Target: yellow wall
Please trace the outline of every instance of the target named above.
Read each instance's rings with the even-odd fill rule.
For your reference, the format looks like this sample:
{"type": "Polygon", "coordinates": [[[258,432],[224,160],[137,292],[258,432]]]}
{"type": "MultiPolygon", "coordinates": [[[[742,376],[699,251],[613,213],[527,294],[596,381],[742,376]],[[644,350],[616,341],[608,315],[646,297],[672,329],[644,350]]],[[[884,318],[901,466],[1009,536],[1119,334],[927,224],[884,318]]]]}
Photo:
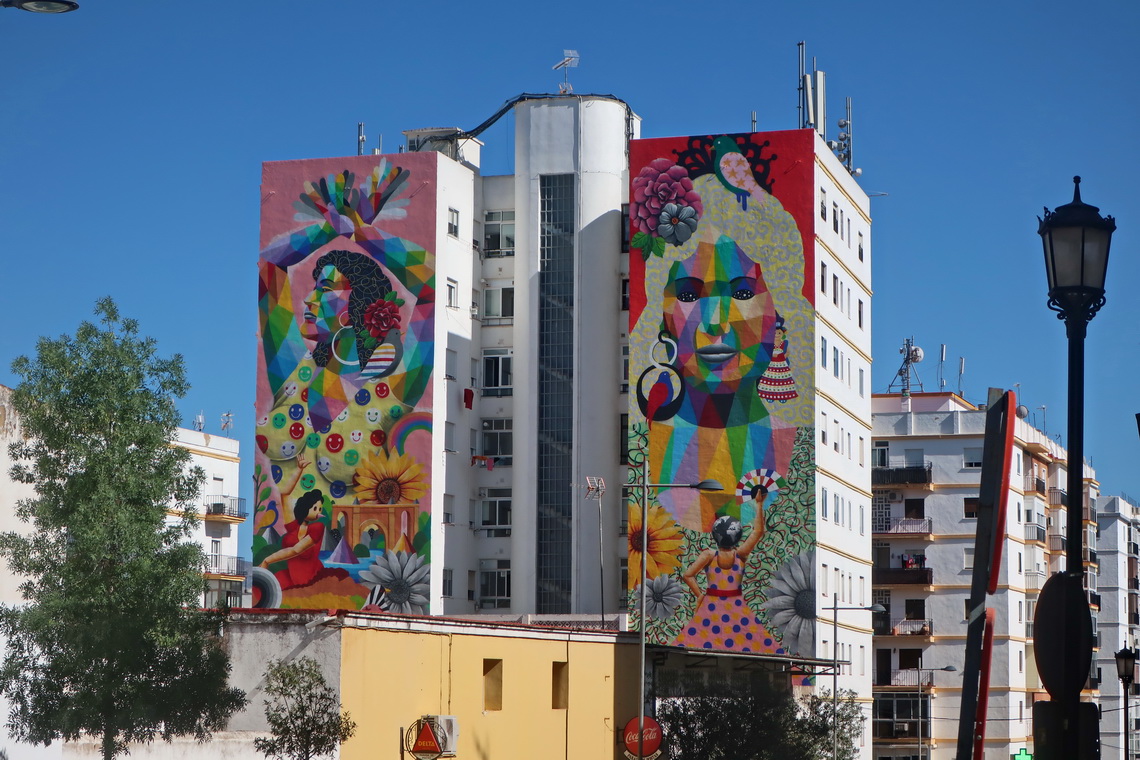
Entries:
{"type": "Polygon", "coordinates": [[[635,644],[614,645],[612,637],[550,632],[518,637],[518,631],[506,630],[502,633],[410,632],[347,627],[342,630],[341,701],[357,724],[357,734],[341,748],[341,760],[380,760],[399,757],[398,732],[425,714],[455,715],[459,722],[458,758],[476,760],[523,758],[609,758],[621,755],[617,744],[626,721],[636,715],[637,648],[635,644]],[[484,659],[502,659],[502,710],[484,710],[484,659]],[[568,662],[568,708],[558,710],[552,706],[553,662],[568,662]]]}

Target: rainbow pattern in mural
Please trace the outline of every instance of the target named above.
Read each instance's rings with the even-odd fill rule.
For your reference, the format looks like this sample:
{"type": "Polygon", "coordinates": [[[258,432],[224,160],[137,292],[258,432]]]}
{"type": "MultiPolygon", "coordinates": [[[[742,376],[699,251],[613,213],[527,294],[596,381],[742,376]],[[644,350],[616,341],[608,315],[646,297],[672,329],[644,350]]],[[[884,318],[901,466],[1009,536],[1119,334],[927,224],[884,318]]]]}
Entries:
{"type": "Polygon", "coordinates": [[[644,624],[651,643],[712,650],[813,656],[815,623],[814,440],[813,135],[803,131],[639,140],[631,143],[630,200],[631,245],[630,376],[637,381],[631,395],[629,457],[629,607],[635,628],[644,624]],[[649,483],[692,483],[713,478],[725,486],[719,493],[682,488],[649,488],[648,546],[642,547],[641,481],[647,460],[649,483]],[[647,577],[645,622],[640,617],[642,563],[647,577]]]}
{"type": "Polygon", "coordinates": [[[255,605],[263,607],[361,609],[427,613],[430,595],[431,393],[434,349],[436,153],[266,163],[263,168],[259,306],[261,350],[258,361],[253,559],[255,605]]]}

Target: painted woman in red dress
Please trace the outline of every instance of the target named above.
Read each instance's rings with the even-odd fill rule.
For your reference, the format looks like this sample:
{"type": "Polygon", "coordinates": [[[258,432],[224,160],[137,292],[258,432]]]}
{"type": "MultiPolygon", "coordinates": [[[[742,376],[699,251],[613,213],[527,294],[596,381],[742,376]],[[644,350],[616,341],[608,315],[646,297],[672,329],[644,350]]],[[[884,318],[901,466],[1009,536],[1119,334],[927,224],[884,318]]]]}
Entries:
{"type": "Polygon", "coordinates": [[[325,526],[319,521],[323,511],[323,493],[318,489],[305,492],[294,504],[294,520],[286,525],[286,532],[282,540],[282,548],[265,559],[260,566],[266,568],[274,562],[288,560],[286,569],[278,571],[276,575],[282,590],[311,583],[324,566],[319,557],[325,526]]]}

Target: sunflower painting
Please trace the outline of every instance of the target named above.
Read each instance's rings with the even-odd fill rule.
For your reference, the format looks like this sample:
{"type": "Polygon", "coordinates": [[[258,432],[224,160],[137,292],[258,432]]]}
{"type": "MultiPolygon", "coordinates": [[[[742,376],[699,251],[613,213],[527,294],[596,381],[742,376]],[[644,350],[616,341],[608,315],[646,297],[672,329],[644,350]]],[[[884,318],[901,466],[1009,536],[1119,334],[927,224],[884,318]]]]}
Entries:
{"type": "Polygon", "coordinates": [[[354,477],[354,491],[359,502],[363,504],[374,504],[387,505],[413,502],[423,497],[427,492],[428,487],[422,466],[409,456],[401,454],[393,455],[380,451],[362,460],[357,468],[354,477]]]}
{"type": "Polygon", "coordinates": [[[659,505],[653,505],[648,508],[647,552],[642,549],[642,532],[641,509],[631,504],[629,512],[628,550],[628,566],[631,579],[640,579],[642,558],[647,555],[646,568],[646,577],[652,579],[662,574],[668,574],[679,567],[678,551],[682,542],[681,528],[669,513],[659,505]]]}

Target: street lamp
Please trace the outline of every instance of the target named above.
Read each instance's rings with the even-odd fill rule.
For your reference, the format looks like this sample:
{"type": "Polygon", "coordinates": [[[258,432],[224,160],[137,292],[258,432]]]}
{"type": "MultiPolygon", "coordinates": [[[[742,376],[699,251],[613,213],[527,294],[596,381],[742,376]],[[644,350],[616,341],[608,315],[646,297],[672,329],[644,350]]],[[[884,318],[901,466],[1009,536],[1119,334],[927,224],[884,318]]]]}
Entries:
{"type": "Polygon", "coordinates": [[[1091,658],[1091,639],[1086,652],[1079,630],[1071,630],[1088,617],[1088,601],[1082,594],[1078,600],[1076,591],[1083,585],[1083,551],[1084,543],[1083,516],[1084,348],[1087,324],[1105,303],[1105,282],[1111,237],[1116,226],[1113,217],[1101,217],[1098,208],[1081,202],[1079,176],[1074,178],[1074,197],[1072,202],[1044,212],[1044,218],[1039,218],[1039,234],[1042,238],[1048,283],[1048,306],[1065,322],[1068,341],[1068,402],[1067,531],[1066,574],[1071,582],[1065,593],[1074,599],[1065,602],[1066,614],[1062,617],[1061,635],[1065,653],[1059,690],[1064,729],[1063,751],[1065,757],[1077,757],[1079,749],[1080,692],[1091,658]],[[1083,605],[1084,615],[1072,614],[1083,605]]]}
{"type": "MultiPolygon", "coordinates": [[[[924,697],[922,673],[927,672],[956,672],[957,668],[953,665],[948,665],[941,668],[922,668],[921,665],[918,669],[918,682],[919,696],[917,712],[918,722],[918,760],[922,760],[923,754],[923,750],[922,709],[924,701],[924,697]]],[[[932,712],[928,709],[927,714],[932,717],[932,712]]],[[[933,731],[931,731],[931,739],[933,739],[933,731]]]]}
{"type": "Polygon", "coordinates": [[[589,500],[596,500],[598,508],[599,536],[599,577],[600,589],[599,604],[600,618],[603,629],[605,628],[604,583],[604,528],[602,508],[602,497],[606,490],[604,479],[600,477],[586,476],[587,491],[585,498],[589,500]]]}
{"type": "Polygon", "coordinates": [[[648,547],[648,488],[685,488],[706,491],[723,491],[724,487],[719,481],[711,479],[702,480],[696,483],[649,483],[649,473],[648,450],[643,451],[640,485],[641,537],[641,554],[639,614],[640,614],[639,639],[638,743],[638,760],[644,760],[644,731],[646,664],[646,631],[647,627],[646,610],[646,594],[648,547]]]}
{"type": "Polygon", "coordinates": [[[839,648],[837,638],[838,632],[837,611],[870,611],[874,613],[886,612],[886,608],[880,604],[874,604],[870,606],[852,607],[838,607],[839,589],[835,588],[833,596],[832,617],[833,634],[832,638],[833,664],[832,716],[833,760],[837,760],[838,754],[838,652],[839,648]]]}
{"type": "Polygon", "coordinates": [[[72,0],[0,0],[0,7],[9,8],[18,8],[26,11],[40,13],[64,13],[76,10],[80,5],[72,0]]]}
{"type": "Polygon", "coordinates": [[[1131,733],[1129,723],[1128,696],[1129,689],[1134,679],[1135,667],[1138,654],[1136,650],[1125,647],[1115,653],[1115,657],[1118,675],[1123,687],[1124,713],[1123,747],[1124,753],[1124,760],[1129,760],[1131,755],[1130,748],[1130,739],[1131,733]]]}

